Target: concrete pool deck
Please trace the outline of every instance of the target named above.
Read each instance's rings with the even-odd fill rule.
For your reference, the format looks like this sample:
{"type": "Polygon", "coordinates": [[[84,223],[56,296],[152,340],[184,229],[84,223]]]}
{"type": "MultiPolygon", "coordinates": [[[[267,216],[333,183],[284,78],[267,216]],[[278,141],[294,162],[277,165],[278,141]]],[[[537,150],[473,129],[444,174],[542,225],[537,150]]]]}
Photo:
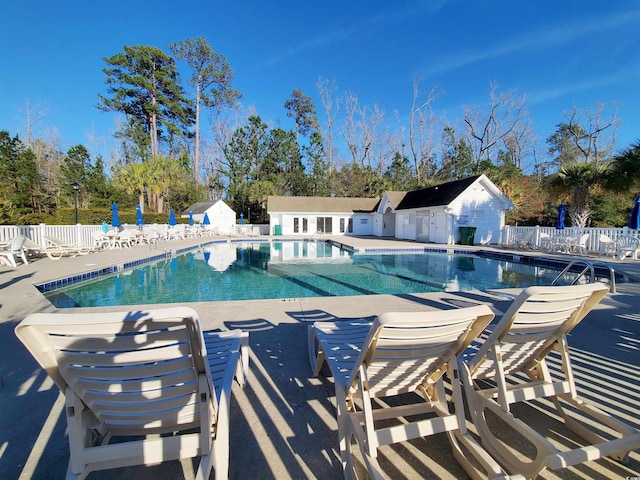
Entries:
{"type": "MultiPolygon", "coordinates": [[[[250,332],[250,372],[245,390],[234,384],[230,444],[230,479],[261,478],[343,478],[337,448],[337,436],[332,379],[312,377],[306,350],[306,325],[314,320],[373,316],[386,311],[410,311],[487,303],[500,313],[510,304],[504,294],[518,291],[501,291],[395,295],[197,303],[189,305],[199,313],[204,329],[241,328],[250,332]]],[[[155,255],[159,252],[146,245],[128,249],[109,250],[57,261],[42,258],[14,269],[0,265],[0,479],[64,478],[68,457],[63,404],[56,388],[15,337],[13,329],[28,313],[55,310],[33,285],[155,255]]],[[[580,395],[640,429],[640,283],[618,284],[618,292],[610,295],[572,332],[570,340],[580,395]]],[[[380,460],[392,478],[465,478],[465,473],[453,458],[446,436],[438,435],[430,439],[381,448],[380,460]]],[[[640,455],[636,451],[627,466],[606,459],[557,472],[544,472],[541,478],[622,478],[640,475],[640,455]]],[[[156,479],[193,478],[195,469],[191,461],[175,461],[152,467],[135,467],[92,473],[88,479],[156,479]]],[[[353,248],[412,248],[425,246],[440,249],[448,246],[375,238],[331,237],[353,248]]],[[[549,423],[548,428],[559,441],[572,442],[561,425],[541,414],[541,409],[525,408],[521,414],[549,423]]],[[[627,260],[623,262],[609,261],[616,270],[640,278],[640,262],[627,260]]],[[[180,241],[165,242],[160,246],[174,250],[211,241],[207,237],[180,241]]],[[[567,256],[527,251],[513,251],[519,255],[532,255],[567,259],[567,256]]],[[[509,251],[498,247],[449,246],[455,249],[509,251]]],[[[127,310],[153,307],[145,305],[133,307],[114,307],[107,310],[127,310]]],[[[106,310],[102,308],[82,308],[88,313],[106,310]]]]}

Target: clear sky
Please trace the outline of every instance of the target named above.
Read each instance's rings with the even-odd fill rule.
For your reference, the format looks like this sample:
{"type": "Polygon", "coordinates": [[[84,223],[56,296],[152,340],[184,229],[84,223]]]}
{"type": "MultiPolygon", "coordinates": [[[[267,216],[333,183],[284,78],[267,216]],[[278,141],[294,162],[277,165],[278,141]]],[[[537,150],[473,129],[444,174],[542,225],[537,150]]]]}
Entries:
{"type": "MultiPolygon", "coordinates": [[[[320,76],[336,82],[338,93],[354,92],[361,105],[378,105],[395,128],[394,110],[405,119],[411,104],[413,77],[424,77],[424,87],[438,86],[442,94],[433,105],[435,113],[445,114],[451,123],[461,120],[464,106],[483,107],[488,101],[490,80],[497,83],[503,93],[513,89],[526,96],[536,135],[544,142],[573,106],[595,110],[598,102],[604,102],[611,113],[617,104],[617,114],[622,123],[617,135],[617,148],[624,149],[640,139],[640,2],[636,0],[486,0],[480,1],[464,0],[326,0],[318,2],[252,0],[228,2],[192,0],[188,2],[123,0],[105,2],[82,0],[0,0],[0,129],[25,137],[27,101],[37,113],[48,112],[33,127],[35,136],[57,135],[63,151],[81,142],[95,153],[111,149],[116,115],[97,110],[98,93],[106,94],[103,58],[122,51],[124,45],[151,45],[168,52],[169,43],[190,37],[205,36],[214,50],[226,56],[235,73],[235,87],[243,94],[242,107],[254,107],[263,120],[274,126],[294,128],[283,105],[296,87],[315,100],[320,120],[325,122],[316,83],[320,76]]],[[[185,84],[189,73],[184,69],[182,77],[185,84]]]]}

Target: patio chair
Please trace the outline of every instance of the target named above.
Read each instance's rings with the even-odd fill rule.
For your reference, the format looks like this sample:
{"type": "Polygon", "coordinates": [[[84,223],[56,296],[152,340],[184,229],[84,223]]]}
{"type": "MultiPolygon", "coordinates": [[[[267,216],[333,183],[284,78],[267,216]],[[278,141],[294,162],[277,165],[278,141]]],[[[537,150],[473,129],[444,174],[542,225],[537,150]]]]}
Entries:
{"type": "Polygon", "coordinates": [[[67,243],[57,238],[49,236],[42,237],[46,244],[44,252],[50,259],[57,260],[65,256],[70,256],[74,257],[78,255],[85,255],[93,251],[93,247],[83,247],[67,243]]]}
{"type": "Polygon", "coordinates": [[[91,236],[94,242],[94,246],[98,249],[110,248],[110,240],[107,234],[101,231],[92,231],[91,236]]]}
{"type": "Polygon", "coordinates": [[[382,479],[384,475],[376,458],[378,447],[444,432],[448,435],[455,456],[472,478],[493,478],[505,475],[498,465],[471,436],[466,429],[461,387],[456,370],[456,357],[494,317],[489,307],[485,305],[451,310],[402,313],[385,313],[371,322],[365,320],[329,322],[316,322],[309,327],[308,338],[309,356],[314,375],[318,376],[325,360],[334,378],[336,395],[339,447],[345,478],[355,478],[354,464],[351,452],[351,439],[355,439],[371,477],[382,479]],[[455,411],[451,411],[445,391],[445,373],[451,385],[451,399],[455,411]],[[401,424],[393,426],[379,425],[379,420],[399,419],[401,424]],[[473,465],[481,465],[482,473],[473,465]]]}
{"type": "Polygon", "coordinates": [[[614,241],[608,236],[604,234],[599,235],[599,256],[606,255],[615,256],[616,252],[616,242],[614,241]]]}
{"type": "Polygon", "coordinates": [[[616,255],[619,260],[624,260],[628,256],[632,259],[636,260],[640,251],[640,241],[638,238],[630,236],[622,236],[617,239],[616,246],[616,255]]]}
{"type": "Polygon", "coordinates": [[[5,261],[10,266],[17,269],[17,258],[20,258],[25,265],[28,264],[27,256],[24,247],[26,237],[21,235],[12,238],[5,247],[0,250],[0,261],[5,261]]]}
{"type": "Polygon", "coordinates": [[[581,255],[585,255],[586,253],[586,244],[590,236],[591,235],[587,233],[583,233],[578,239],[576,243],[571,246],[573,251],[580,254],[581,255]]]}
{"type": "Polygon", "coordinates": [[[130,248],[132,245],[132,236],[131,231],[127,230],[122,230],[114,240],[113,244],[114,248],[123,248],[125,247],[130,248]]]}
{"type": "MultiPolygon", "coordinates": [[[[555,470],[607,456],[623,459],[631,451],[640,447],[640,432],[586,402],[577,396],[566,336],[608,292],[609,288],[603,283],[572,286],[530,287],[522,292],[476,350],[471,349],[459,358],[459,369],[471,417],[483,445],[507,471],[520,473],[532,479],[547,468],[555,470]],[[532,401],[537,399],[550,399],[567,428],[592,444],[567,450],[559,449],[533,425],[529,425],[511,411],[516,402],[532,401]],[[552,378],[546,359],[552,351],[561,363],[561,373],[554,373],[552,378]],[[536,451],[517,451],[517,445],[525,445],[536,451]],[[516,441],[517,437],[524,438],[524,442],[516,441]]],[[[539,411],[552,408],[545,405],[539,411]]]]}
{"type": "Polygon", "coordinates": [[[65,395],[70,458],[66,478],[84,478],[89,472],[129,466],[158,464],[165,461],[201,456],[196,479],[207,479],[213,467],[217,479],[228,478],[230,396],[234,373],[240,371],[238,362],[244,339],[249,338],[239,330],[217,333],[209,332],[205,341],[196,312],[190,308],[178,307],[155,310],[82,314],[39,313],[30,315],[16,327],[16,334],[40,365],[65,395]],[[109,443],[116,436],[118,441],[109,443]]]}

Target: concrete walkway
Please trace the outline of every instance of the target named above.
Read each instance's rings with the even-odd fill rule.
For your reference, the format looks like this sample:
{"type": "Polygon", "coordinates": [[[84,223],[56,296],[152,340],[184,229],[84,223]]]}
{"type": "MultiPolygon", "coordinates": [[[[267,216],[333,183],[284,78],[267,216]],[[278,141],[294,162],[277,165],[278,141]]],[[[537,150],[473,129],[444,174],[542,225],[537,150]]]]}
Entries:
{"type": "MultiPolygon", "coordinates": [[[[251,363],[247,386],[242,390],[235,384],[232,409],[230,479],[342,478],[337,448],[337,426],[335,421],[332,379],[312,377],[306,350],[306,324],[320,319],[355,318],[380,314],[385,311],[412,311],[487,303],[499,314],[509,306],[508,294],[518,291],[502,291],[317,298],[292,301],[272,300],[197,303],[189,305],[198,311],[205,329],[241,328],[250,332],[251,363]]],[[[0,456],[0,479],[64,479],[68,457],[63,404],[57,390],[17,340],[12,329],[30,312],[55,310],[35,288],[36,284],[157,254],[146,245],[128,249],[106,251],[55,261],[43,258],[16,269],[0,266],[0,456]]],[[[640,429],[640,284],[626,284],[618,286],[618,293],[612,294],[575,329],[570,339],[580,394],[640,429]]],[[[466,478],[465,473],[452,457],[450,447],[444,434],[432,438],[381,449],[380,460],[391,478],[466,478]]],[[[636,451],[626,466],[606,459],[557,472],[545,472],[541,478],[622,478],[640,475],[640,456],[636,451]]],[[[195,468],[191,461],[175,461],[152,467],[138,467],[92,473],[88,479],[158,479],[193,478],[195,468]]],[[[573,436],[556,421],[543,414],[545,404],[538,408],[524,407],[520,413],[545,423],[555,441],[571,443],[573,436]]],[[[335,237],[356,249],[382,245],[392,248],[424,246],[413,242],[364,238],[335,237]]],[[[640,277],[640,262],[612,262],[616,270],[640,277]]],[[[161,247],[175,249],[207,241],[203,238],[165,243],[161,247]]],[[[102,308],[82,308],[89,314],[102,308]]],[[[541,252],[517,252],[538,256],[541,252]]]]}

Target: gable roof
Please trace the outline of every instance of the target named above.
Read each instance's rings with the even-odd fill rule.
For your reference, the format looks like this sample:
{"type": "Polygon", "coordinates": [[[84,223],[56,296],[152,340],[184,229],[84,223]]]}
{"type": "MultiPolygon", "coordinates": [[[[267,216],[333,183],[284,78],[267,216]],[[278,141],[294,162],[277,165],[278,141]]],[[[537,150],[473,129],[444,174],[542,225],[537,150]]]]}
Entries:
{"type": "Polygon", "coordinates": [[[191,206],[181,213],[181,215],[189,215],[190,212],[194,214],[204,214],[210,207],[214,205],[215,202],[197,202],[191,206]]]}
{"type": "Polygon", "coordinates": [[[389,200],[393,209],[396,209],[400,204],[407,194],[407,192],[405,191],[386,191],[385,194],[389,200]]]}
{"type": "Polygon", "coordinates": [[[269,196],[267,202],[267,212],[313,212],[318,213],[322,212],[333,213],[358,212],[370,212],[374,210],[379,202],[379,198],[371,198],[325,197],[303,196],[298,197],[282,196],[269,196]]]}
{"type": "Polygon", "coordinates": [[[396,207],[396,210],[410,209],[427,207],[448,205],[467,189],[470,185],[474,183],[481,175],[471,177],[413,191],[407,193],[396,207]]]}

